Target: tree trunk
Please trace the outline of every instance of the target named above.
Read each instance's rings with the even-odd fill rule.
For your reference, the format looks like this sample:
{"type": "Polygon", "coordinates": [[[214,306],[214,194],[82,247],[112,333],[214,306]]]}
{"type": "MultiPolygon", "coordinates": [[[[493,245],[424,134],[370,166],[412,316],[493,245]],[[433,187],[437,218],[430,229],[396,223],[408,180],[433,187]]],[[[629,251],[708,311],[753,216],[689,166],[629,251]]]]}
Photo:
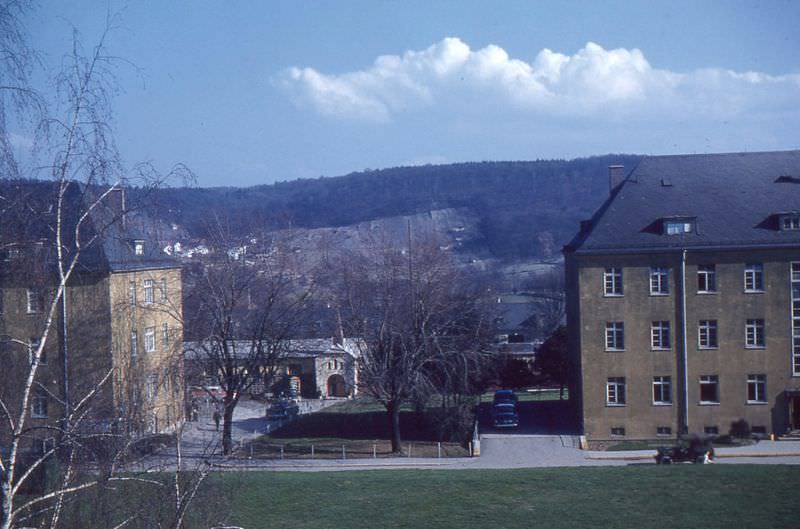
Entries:
{"type": "Polygon", "coordinates": [[[392,452],[396,454],[401,453],[402,449],[400,426],[400,413],[401,403],[392,401],[387,404],[387,408],[390,425],[391,440],[392,452]]]}
{"type": "Polygon", "coordinates": [[[232,451],[232,424],[233,414],[236,403],[232,399],[230,400],[226,397],[223,402],[224,409],[223,410],[223,433],[222,442],[224,455],[230,455],[232,451]]]}

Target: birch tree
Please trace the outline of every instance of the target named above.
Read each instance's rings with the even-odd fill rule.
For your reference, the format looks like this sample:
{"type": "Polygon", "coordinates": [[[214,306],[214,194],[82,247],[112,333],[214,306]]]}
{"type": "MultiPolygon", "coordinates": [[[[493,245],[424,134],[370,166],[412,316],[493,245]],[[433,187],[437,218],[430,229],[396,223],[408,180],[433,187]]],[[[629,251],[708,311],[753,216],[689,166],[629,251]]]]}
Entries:
{"type": "MultiPolygon", "coordinates": [[[[0,265],[0,287],[8,286],[8,280],[40,281],[39,287],[28,290],[26,303],[30,316],[22,327],[6,326],[0,313],[3,365],[15,367],[4,371],[0,408],[0,529],[10,529],[35,519],[51,529],[61,526],[63,507],[72,495],[112,482],[142,479],[118,474],[120,459],[113,458],[91,472],[79,474],[80,467],[104,433],[93,432],[90,424],[101,393],[109,391],[111,370],[97,372],[92,379],[80,385],[80,393],[56,393],[44,370],[48,350],[53,350],[63,319],[58,316],[65,308],[67,287],[77,279],[108,228],[120,219],[111,204],[116,189],[134,183],[150,189],[162,182],[162,177],[145,164],[125,173],[119,159],[110,127],[110,99],[115,90],[114,73],[119,60],[107,53],[105,32],[93,48],[84,49],[76,32],[71,50],[63,57],[64,68],[54,77],[55,97],[45,106],[45,97],[30,85],[31,73],[37,63],[35,52],[28,47],[22,21],[32,8],[29,1],[3,2],[0,9],[0,162],[4,172],[0,187],[0,249],[5,260],[0,265]],[[43,421],[35,418],[42,394],[62,410],[59,421],[43,421]],[[46,489],[34,484],[38,472],[55,460],[61,471],[46,489]],[[18,137],[28,133],[32,148],[20,162],[18,137]],[[50,440],[32,453],[31,447],[45,438],[50,440]]],[[[110,17],[107,32],[114,26],[110,17]]]]}

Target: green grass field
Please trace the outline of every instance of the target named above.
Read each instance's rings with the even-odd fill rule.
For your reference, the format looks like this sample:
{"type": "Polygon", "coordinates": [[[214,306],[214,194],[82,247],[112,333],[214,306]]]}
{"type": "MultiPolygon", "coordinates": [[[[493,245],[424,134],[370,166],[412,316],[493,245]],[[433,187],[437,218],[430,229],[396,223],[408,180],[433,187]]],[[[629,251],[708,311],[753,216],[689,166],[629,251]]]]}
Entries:
{"type": "Polygon", "coordinates": [[[700,466],[686,465],[591,468],[460,471],[382,471],[307,473],[282,473],[260,472],[214,476],[227,485],[232,498],[230,523],[249,529],[270,528],[310,529],[315,528],[536,528],[745,528],[798,527],[796,489],[800,483],[800,468],[789,466],[724,465],[700,466]]]}

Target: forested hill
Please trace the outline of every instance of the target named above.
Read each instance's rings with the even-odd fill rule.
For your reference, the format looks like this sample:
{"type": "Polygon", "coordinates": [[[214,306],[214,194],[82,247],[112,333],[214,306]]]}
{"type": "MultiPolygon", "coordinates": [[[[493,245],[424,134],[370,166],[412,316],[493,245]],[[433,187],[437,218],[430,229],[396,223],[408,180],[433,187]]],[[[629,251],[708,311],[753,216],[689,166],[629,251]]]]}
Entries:
{"type": "Polygon", "coordinates": [[[245,236],[256,227],[277,228],[289,225],[302,228],[340,227],[383,218],[420,214],[431,211],[455,208],[478,218],[478,233],[472,236],[493,256],[505,259],[549,257],[574,234],[580,220],[588,217],[608,195],[608,165],[624,164],[627,172],[635,166],[640,157],[631,155],[607,155],[580,159],[510,162],[483,162],[403,167],[354,173],[338,177],[324,177],[243,188],[177,188],[162,190],[160,198],[164,220],[175,223],[185,229],[191,237],[203,238],[213,214],[217,214],[234,233],[245,236]]]}

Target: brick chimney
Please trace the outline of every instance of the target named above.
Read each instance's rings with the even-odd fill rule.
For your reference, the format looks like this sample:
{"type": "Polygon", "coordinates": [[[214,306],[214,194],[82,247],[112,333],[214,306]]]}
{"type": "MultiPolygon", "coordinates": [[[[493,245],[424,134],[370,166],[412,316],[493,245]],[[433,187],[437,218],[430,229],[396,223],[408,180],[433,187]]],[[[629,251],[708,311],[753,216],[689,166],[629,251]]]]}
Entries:
{"type": "Polygon", "coordinates": [[[625,170],[624,165],[611,165],[608,167],[609,175],[609,192],[610,194],[622,183],[625,178],[625,170]]]}

